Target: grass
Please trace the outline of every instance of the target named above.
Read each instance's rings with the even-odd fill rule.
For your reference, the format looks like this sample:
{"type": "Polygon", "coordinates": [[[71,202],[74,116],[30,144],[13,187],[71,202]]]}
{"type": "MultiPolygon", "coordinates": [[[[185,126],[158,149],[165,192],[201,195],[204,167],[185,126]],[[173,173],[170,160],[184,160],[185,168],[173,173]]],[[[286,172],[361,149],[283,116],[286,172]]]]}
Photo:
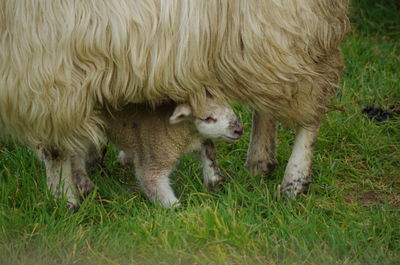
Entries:
{"type": "Polygon", "coordinates": [[[314,181],[308,194],[286,204],[274,199],[293,141],[293,133],[280,128],[278,153],[279,167],[269,176],[252,176],[243,168],[250,128],[250,112],[236,105],[239,114],[246,125],[245,140],[232,145],[220,143],[218,157],[227,179],[222,191],[210,194],[202,187],[200,165],[193,156],[183,160],[172,177],[174,188],[184,206],[175,210],[167,210],[151,204],[140,192],[132,173],[120,169],[115,160],[115,150],[110,151],[106,161],[112,174],[96,173],[91,176],[99,188],[85,200],[79,210],[73,213],[67,210],[65,201],[54,199],[46,189],[44,168],[25,147],[11,143],[3,143],[0,148],[0,264],[390,264],[398,264],[400,259],[400,118],[377,123],[369,120],[360,112],[364,105],[372,105],[388,109],[391,105],[400,106],[400,8],[396,0],[376,1],[354,1],[350,12],[353,28],[343,46],[346,63],[346,69],[342,82],[343,89],[334,103],[345,108],[346,112],[330,112],[323,123],[316,148],[313,172],[314,181]]]}

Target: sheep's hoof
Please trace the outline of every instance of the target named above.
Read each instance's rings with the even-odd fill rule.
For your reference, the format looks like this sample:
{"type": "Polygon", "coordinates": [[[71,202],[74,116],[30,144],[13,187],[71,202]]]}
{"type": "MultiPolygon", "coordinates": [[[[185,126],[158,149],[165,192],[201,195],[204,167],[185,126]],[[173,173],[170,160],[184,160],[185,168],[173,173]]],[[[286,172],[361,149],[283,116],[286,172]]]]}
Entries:
{"type": "Polygon", "coordinates": [[[66,208],[72,212],[74,212],[78,210],[80,206],[79,203],[79,198],[73,194],[70,190],[66,191],[66,193],[62,193],[59,189],[51,189],[51,190],[53,194],[56,199],[65,199],[66,201],[66,208]]]}
{"type": "Polygon", "coordinates": [[[245,164],[245,167],[249,170],[250,174],[254,176],[259,175],[267,175],[276,167],[278,163],[275,161],[261,160],[253,161],[247,160],[245,164]]]}
{"type": "Polygon", "coordinates": [[[73,173],[73,178],[75,186],[79,195],[83,197],[85,197],[93,191],[95,187],[95,185],[85,173],[81,171],[77,171],[73,173]]]}
{"type": "Polygon", "coordinates": [[[78,184],[77,189],[80,195],[84,197],[88,196],[93,190],[94,190],[95,186],[89,179],[89,181],[84,183],[85,184],[79,185],[78,184]]]}
{"type": "Polygon", "coordinates": [[[280,194],[281,194],[285,197],[285,201],[292,199],[301,194],[304,194],[308,192],[311,181],[298,179],[290,182],[284,183],[281,184],[280,189],[280,194]]]}

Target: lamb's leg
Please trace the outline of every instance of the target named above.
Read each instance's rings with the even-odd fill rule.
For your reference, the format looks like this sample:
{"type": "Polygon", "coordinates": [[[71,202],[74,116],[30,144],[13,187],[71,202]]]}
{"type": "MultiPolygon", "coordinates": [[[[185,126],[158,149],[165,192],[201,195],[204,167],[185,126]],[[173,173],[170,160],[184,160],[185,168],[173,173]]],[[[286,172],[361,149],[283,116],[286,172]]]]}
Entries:
{"type": "Polygon", "coordinates": [[[145,163],[144,166],[138,166],[136,162],[135,167],[136,175],[145,193],[152,202],[156,203],[160,203],[162,206],[167,208],[180,206],[179,201],[176,197],[170,185],[169,176],[172,170],[172,167],[167,169],[166,168],[160,169],[160,165],[145,163]]]}
{"type": "Polygon", "coordinates": [[[74,185],[72,176],[71,157],[68,153],[63,153],[59,150],[53,150],[49,151],[41,149],[39,149],[38,152],[45,164],[47,180],[48,187],[56,197],[60,197],[65,196],[71,209],[76,209],[78,206],[78,201],[76,197],[74,185]]]}
{"type": "Polygon", "coordinates": [[[95,185],[90,179],[87,174],[86,166],[87,166],[85,157],[81,155],[74,155],[71,157],[72,171],[72,180],[79,194],[83,196],[86,196],[94,189],[95,185]]]}
{"type": "Polygon", "coordinates": [[[267,174],[277,165],[276,154],[276,121],[266,114],[262,113],[258,111],[254,110],[253,112],[252,131],[251,139],[248,151],[247,156],[246,166],[252,175],[263,174],[267,174]]]}
{"type": "Polygon", "coordinates": [[[314,146],[317,139],[317,135],[319,130],[319,126],[312,129],[306,129],[299,127],[297,130],[293,150],[287,165],[284,176],[281,186],[281,192],[288,197],[292,197],[305,192],[308,190],[308,187],[311,182],[311,168],[313,153],[314,146]]]}
{"type": "Polygon", "coordinates": [[[215,189],[219,183],[223,180],[223,176],[221,175],[218,167],[216,161],[216,151],[214,143],[210,140],[205,140],[202,145],[201,154],[202,163],[203,171],[203,182],[205,187],[211,190],[215,189]]]}

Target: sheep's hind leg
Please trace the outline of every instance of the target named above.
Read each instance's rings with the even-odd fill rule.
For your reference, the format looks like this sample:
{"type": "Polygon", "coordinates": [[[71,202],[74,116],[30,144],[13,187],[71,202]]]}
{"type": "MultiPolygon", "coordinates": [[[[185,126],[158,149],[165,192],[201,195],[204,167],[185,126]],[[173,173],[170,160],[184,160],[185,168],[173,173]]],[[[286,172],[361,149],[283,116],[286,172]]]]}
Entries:
{"type": "Polygon", "coordinates": [[[202,145],[201,154],[202,163],[203,171],[203,182],[205,187],[210,190],[215,190],[220,182],[223,180],[223,176],[220,172],[216,162],[216,151],[214,143],[210,140],[205,140],[202,145]]]}
{"type": "Polygon", "coordinates": [[[297,129],[295,141],[293,149],[285,171],[284,177],[281,186],[281,190],[282,194],[290,198],[305,192],[307,192],[309,184],[311,183],[311,168],[313,153],[314,146],[317,139],[317,135],[319,130],[318,126],[312,129],[305,129],[300,127],[297,129]]]}
{"type": "Polygon", "coordinates": [[[78,206],[78,201],[77,199],[72,176],[71,155],[63,153],[59,150],[54,149],[49,151],[41,149],[39,149],[38,152],[45,164],[47,180],[48,187],[57,198],[65,196],[68,202],[70,209],[76,209],[78,206]]]}
{"type": "Polygon", "coordinates": [[[253,110],[252,132],[250,144],[248,150],[247,157],[246,166],[252,175],[265,174],[270,173],[277,164],[276,155],[276,121],[271,118],[268,114],[253,110]]]}

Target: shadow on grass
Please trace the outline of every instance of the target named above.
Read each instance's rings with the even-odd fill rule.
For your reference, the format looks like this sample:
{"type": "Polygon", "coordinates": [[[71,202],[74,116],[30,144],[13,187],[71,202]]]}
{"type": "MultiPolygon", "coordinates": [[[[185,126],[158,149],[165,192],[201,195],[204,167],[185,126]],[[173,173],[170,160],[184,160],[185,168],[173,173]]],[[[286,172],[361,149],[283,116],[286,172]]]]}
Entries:
{"type": "Polygon", "coordinates": [[[400,40],[400,1],[396,0],[351,0],[350,5],[350,19],[353,26],[359,31],[365,34],[375,36],[383,36],[395,40],[400,40]]]}

